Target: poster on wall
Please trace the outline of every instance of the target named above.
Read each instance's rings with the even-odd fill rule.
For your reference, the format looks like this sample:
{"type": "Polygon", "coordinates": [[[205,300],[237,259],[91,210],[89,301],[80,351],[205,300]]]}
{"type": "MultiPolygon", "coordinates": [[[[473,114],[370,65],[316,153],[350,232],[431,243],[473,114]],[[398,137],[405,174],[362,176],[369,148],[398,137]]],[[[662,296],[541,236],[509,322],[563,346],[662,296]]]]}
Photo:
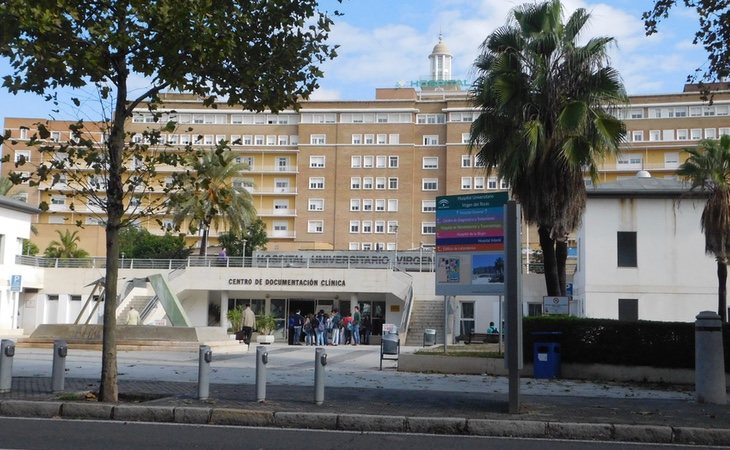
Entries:
{"type": "Polygon", "coordinates": [[[497,192],[465,195],[439,196],[436,200],[436,295],[446,295],[502,294],[504,289],[504,206],[508,199],[508,192],[497,192]]]}

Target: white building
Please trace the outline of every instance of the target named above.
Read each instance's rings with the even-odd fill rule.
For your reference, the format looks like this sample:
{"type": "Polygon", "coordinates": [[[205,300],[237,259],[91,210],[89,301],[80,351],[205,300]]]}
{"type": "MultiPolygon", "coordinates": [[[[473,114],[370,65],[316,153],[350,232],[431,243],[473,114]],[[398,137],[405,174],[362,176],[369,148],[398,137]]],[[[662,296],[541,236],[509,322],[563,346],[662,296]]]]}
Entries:
{"type": "Polygon", "coordinates": [[[578,268],[574,277],[574,299],[582,308],[585,317],[633,320],[694,321],[698,312],[705,310],[717,311],[717,280],[715,258],[704,253],[705,243],[700,227],[700,217],[706,200],[698,193],[689,192],[687,186],[676,180],[653,178],[643,171],[634,177],[600,185],[588,190],[588,199],[582,227],[578,234],[578,268]]]}

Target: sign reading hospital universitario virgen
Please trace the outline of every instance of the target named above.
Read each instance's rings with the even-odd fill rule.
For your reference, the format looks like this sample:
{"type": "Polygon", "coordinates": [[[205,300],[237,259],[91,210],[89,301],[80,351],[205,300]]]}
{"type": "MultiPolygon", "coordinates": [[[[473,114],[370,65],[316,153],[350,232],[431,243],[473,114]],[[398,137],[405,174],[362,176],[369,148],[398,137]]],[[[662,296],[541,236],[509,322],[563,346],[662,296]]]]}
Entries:
{"type": "Polygon", "coordinates": [[[441,196],[436,198],[436,295],[446,295],[504,294],[504,206],[508,199],[508,192],[478,194],[441,196]]]}

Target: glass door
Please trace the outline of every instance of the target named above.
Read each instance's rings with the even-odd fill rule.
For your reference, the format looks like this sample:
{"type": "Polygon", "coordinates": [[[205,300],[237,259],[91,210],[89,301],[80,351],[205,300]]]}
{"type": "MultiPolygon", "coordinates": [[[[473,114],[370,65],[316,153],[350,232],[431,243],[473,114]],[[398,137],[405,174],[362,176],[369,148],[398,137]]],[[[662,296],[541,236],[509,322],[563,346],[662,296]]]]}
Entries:
{"type": "Polygon", "coordinates": [[[461,302],[461,306],[460,329],[461,336],[468,336],[475,331],[475,306],[474,302],[461,302]]]}

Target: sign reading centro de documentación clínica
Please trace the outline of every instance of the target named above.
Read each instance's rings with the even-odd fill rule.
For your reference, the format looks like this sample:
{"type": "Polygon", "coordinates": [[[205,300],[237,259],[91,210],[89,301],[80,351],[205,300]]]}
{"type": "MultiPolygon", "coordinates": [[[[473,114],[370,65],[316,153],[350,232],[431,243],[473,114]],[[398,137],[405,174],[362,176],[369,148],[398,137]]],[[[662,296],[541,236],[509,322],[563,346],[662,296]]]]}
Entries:
{"type": "Polygon", "coordinates": [[[436,295],[446,295],[504,294],[504,206],[508,199],[508,192],[497,192],[480,194],[437,196],[436,204],[436,295]]]}

